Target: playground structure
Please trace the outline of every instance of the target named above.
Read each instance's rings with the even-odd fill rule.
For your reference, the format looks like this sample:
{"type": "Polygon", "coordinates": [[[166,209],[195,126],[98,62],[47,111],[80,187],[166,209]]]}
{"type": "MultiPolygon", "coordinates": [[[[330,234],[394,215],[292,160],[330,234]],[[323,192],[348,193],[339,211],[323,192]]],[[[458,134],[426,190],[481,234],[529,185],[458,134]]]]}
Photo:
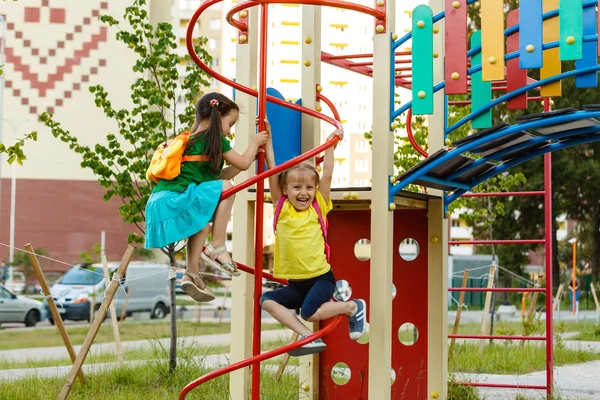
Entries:
{"type": "Polygon", "coordinates": [[[268,0],[243,2],[230,9],[226,20],[238,30],[236,82],[226,78],[203,64],[193,51],[193,28],[204,10],[222,0],[210,0],[202,4],[188,24],[187,45],[191,56],[203,70],[240,92],[236,101],[246,110],[237,127],[236,144],[243,148],[255,130],[253,115],[259,115],[259,130],[264,129],[267,101],[301,112],[302,154],[264,173],[264,156],[259,154],[257,175],[241,174],[235,187],[223,194],[223,198],[237,193],[234,217],[234,260],[254,267],[240,266],[247,274],[233,280],[232,364],[197,379],[181,390],[181,400],[195,387],[211,379],[230,372],[231,399],[245,399],[250,391],[248,366],[252,365],[252,399],[260,399],[260,363],[323,336],[328,346],[322,354],[302,357],[300,369],[300,398],[409,398],[414,399],[447,398],[447,339],[482,339],[537,340],[546,342],[546,385],[506,385],[471,382],[464,385],[543,390],[550,397],[553,392],[552,312],[552,274],[547,272],[545,288],[510,288],[450,289],[455,291],[520,292],[545,293],[546,333],[543,337],[447,334],[447,253],[448,245],[447,206],[461,196],[544,196],[545,240],[474,240],[460,244],[546,244],[546,265],[551,265],[552,206],[551,151],[600,140],[600,106],[551,111],[551,97],[561,96],[560,80],[575,77],[577,87],[597,87],[598,53],[596,1],[521,0],[520,9],[509,12],[506,30],[503,24],[503,0],[481,0],[482,30],[471,35],[469,51],[467,39],[467,7],[476,0],[432,0],[429,5],[417,6],[412,13],[413,31],[399,38],[395,31],[395,2],[377,0],[374,8],[336,0],[268,0]],[[260,298],[262,287],[262,264],[264,179],[294,164],[314,157],[337,142],[337,138],[317,147],[319,132],[314,116],[339,127],[339,122],[320,113],[320,101],[328,102],[320,92],[320,60],[373,77],[373,174],[371,191],[361,191],[351,199],[333,191],[334,211],[330,215],[331,263],[337,279],[348,280],[356,297],[368,298],[369,345],[350,341],[341,316],[312,327],[316,332],[308,338],[266,353],[260,354],[260,298]],[[268,32],[268,5],[275,3],[302,3],[302,106],[266,95],[266,56],[268,32]],[[320,52],[320,9],[306,5],[335,7],[361,12],[374,19],[373,54],[333,55],[320,52]],[[544,155],[544,191],[517,193],[468,193],[474,186],[523,162],[544,155]],[[407,136],[425,160],[399,176],[394,175],[393,147],[396,119],[407,111],[407,136]],[[509,108],[527,108],[528,102],[543,100],[545,112],[522,117],[513,125],[492,125],[492,108],[506,101],[509,108]],[[429,155],[415,143],[410,125],[411,114],[429,115],[429,155]],[[450,127],[447,122],[447,105],[471,105],[473,112],[450,127]],[[408,347],[396,339],[402,325],[410,321],[418,332],[415,343],[408,347]],[[352,246],[359,239],[371,240],[371,257],[368,262],[353,257],[352,246]],[[413,260],[403,259],[397,248],[409,237],[418,243],[418,254],[413,260]],[[350,380],[339,386],[330,378],[335,363],[346,362],[350,380]],[[477,132],[452,144],[447,135],[469,122],[477,132]],[[413,101],[395,108],[396,87],[412,90],[413,101]],[[429,188],[426,195],[402,191],[412,182],[429,188]],[[577,60],[574,71],[561,72],[561,60],[577,60]],[[471,93],[470,101],[450,101],[449,95],[471,93]],[[541,79],[537,82],[527,77],[527,69],[540,69],[541,79]],[[396,50],[412,38],[412,52],[396,50]],[[493,91],[507,91],[493,100],[493,91]],[[255,183],[256,190],[242,191],[255,183]],[[359,64],[354,59],[373,59],[359,64]],[[529,98],[528,91],[540,91],[529,98]],[[477,159],[464,154],[478,154],[477,159]],[[411,64],[410,68],[395,65],[411,64]]]}

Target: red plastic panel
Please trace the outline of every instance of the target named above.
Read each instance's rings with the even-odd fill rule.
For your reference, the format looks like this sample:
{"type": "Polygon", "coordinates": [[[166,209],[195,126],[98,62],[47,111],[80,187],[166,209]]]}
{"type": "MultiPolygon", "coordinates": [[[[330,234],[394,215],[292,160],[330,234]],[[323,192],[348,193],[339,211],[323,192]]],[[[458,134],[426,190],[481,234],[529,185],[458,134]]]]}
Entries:
{"type": "MultiPolygon", "coordinates": [[[[518,57],[507,61],[507,92],[509,93],[527,85],[527,69],[520,69],[520,62],[518,57]]],[[[528,105],[526,92],[521,95],[507,101],[507,109],[526,109],[528,105]]],[[[507,53],[519,51],[519,30],[506,38],[507,53]]],[[[515,9],[508,13],[507,22],[507,27],[509,28],[515,25],[519,24],[519,10],[515,9]]]]}
{"type": "MultiPolygon", "coordinates": [[[[397,294],[393,301],[392,332],[392,366],[395,371],[396,379],[391,388],[393,399],[427,399],[427,221],[425,210],[395,210],[394,261],[394,282],[397,294]],[[414,239],[419,243],[420,251],[416,259],[409,262],[400,258],[398,250],[401,241],[408,237],[414,239]],[[404,346],[398,339],[398,331],[401,325],[407,322],[413,323],[419,331],[419,338],[413,346],[404,346]]],[[[349,338],[347,323],[342,323],[331,333],[324,338],[327,348],[320,356],[320,399],[335,400],[363,399],[368,399],[368,345],[355,342],[349,338]],[[331,379],[331,370],[337,362],[344,362],[350,370],[350,379],[345,385],[338,385],[331,379]]],[[[359,261],[354,254],[355,243],[361,239],[370,239],[370,210],[362,211],[335,211],[329,214],[329,240],[331,247],[331,263],[337,280],[345,279],[351,284],[353,297],[366,299],[368,307],[370,292],[370,261],[359,261]]],[[[369,321],[369,311],[366,316],[369,321]]]]}
{"type": "Polygon", "coordinates": [[[445,90],[446,94],[467,94],[467,53],[468,49],[467,34],[467,0],[461,0],[458,8],[453,7],[454,0],[445,0],[445,81],[445,90]],[[458,79],[452,79],[452,73],[458,73],[458,79]]]}

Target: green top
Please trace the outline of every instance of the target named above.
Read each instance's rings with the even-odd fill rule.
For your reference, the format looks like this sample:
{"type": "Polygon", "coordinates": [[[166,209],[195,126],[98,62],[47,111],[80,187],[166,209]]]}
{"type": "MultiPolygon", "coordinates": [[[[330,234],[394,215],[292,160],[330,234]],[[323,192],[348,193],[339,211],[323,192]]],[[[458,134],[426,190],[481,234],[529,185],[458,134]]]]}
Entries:
{"type": "MultiPolygon", "coordinates": [[[[209,181],[217,180],[223,168],[224,162],[223,159],[216,174],[212,169],[210,161],[204,162],[182,162],[180,175],[171,180],[160,180],[152,191],[154,192],[167,191],[184,192],[190,184],[200,184],[209,181]]],[[[203,155],[205,141],[202,137],[190,148],[186,149],[184,154],[189,155],[203,155]]],[[[222,135],[222,155],[232,149],[228,139],[222,135]]]]}

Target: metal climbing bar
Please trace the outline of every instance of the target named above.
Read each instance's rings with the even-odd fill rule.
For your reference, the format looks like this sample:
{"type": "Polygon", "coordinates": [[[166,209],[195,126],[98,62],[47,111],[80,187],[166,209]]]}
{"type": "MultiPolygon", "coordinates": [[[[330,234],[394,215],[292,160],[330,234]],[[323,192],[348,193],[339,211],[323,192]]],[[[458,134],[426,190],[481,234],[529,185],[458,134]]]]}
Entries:
{"type": "Polygon", "coordinates": [[[511,340],[536,341],[542,341],[546,340],[546,336],[531,336],[509,335],[484,335],[462,334],[449,334],[447,337],[457,339],[488,339],[511,340]]]}
{"type": "Polygon", "coordinates": [[[448,292],[525,292],[529,293],[534,292],[542,293],[546,292],[546,288],[484,288],[486,287],[480,288],[467,288],[457,287],[455,288],[448,288],[448,292]]]}

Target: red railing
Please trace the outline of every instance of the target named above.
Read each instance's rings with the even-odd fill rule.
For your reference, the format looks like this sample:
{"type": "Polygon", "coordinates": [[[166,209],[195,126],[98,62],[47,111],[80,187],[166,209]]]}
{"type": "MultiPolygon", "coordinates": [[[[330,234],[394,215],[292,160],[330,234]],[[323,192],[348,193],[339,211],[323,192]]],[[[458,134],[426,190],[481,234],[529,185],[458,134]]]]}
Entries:
{"type": "MultiPolygon", "coordinates": [[[[548,398],[552,397],[553,389],[553,330],[552,261],[552,208],[551,153],[546,153],[544,157],[544,191],[509,192],[503,193],[471,193],[463,195],[470,197],[515,196],[535,196],[544,195],[544,204],[545,238],[530,240],[483,240],[461,241],[449,241],[449,244],[545,244],[546,252],[545,258],[546,270],[546,288],[448,288],[449,292],[532,292],[545,293],[546,322],[546,332],[545,336],[473,335],[449,334],[448,338],[459,339],[477,339],[481,340],[488,339],[534,341],[546,341],[546,385],[497,384],[474,382],[459,382],[454,384],[459,385],[479,387],[527,389],[546,390],[548,398]]],[[[550,102],[549,98],[544,98],[544,112],[550,111],[550,102]]]]}
{"type": "MultiPolygon", "coordinates": [[[[256,183],[256,197],[255,269],[238,263],[239,270],[254,274],[253,357],[219,370],[214,371],[188,384],[181,392],[179,398],[184,399],[189,391],[206,381],[252,364],[252,398],[258,400],[260,395],[260,362],[304,345],[330,332],[340,321],[342,317],[338,316],[326,327],[306,338],[267,353],[261,354],[261,308],[259,303],[262,290],[262,275],[274,281],[286,284],[287,280],[275,278],[262,270],[263,217],[264,201],[264,179],[311,158],[337,144],[339,137],[335,136],[333,139],[311,150],[268,171],[264,171],[264,153],[259,153],[257,158],[258,164],[257,175],[222,193],[222,200],[256,183]]],[[[216,79],[244,93],[258,98],[258,106],[259,130],[265,130],[266,105],[267,101],[319,118],[341,129],[339,114],[331,101],[317,92],[317,99],[326,103],[335,115],[333,119],[311,109],[270,96],[266,96],[266,81],[268,14],[268,2],[287,2],[287,0],[267,1],[259,2],[249,1],[234,7],[237,11],[256,5],[261,5],[261,10],[259,87],[257,91],[226,78],[204,64],[195,52],[193,42],[193,31],[197,21],[204,10],[223,0],[209,0],[201,5],[193,15],[188,25],[186,42],[189,54],[200,68],[216,79]]],[[[239,29],[247,30],[245,23],[231,19],[236,10],[232,9],[226,18],[239,29]]],[[[342,2],[338,7],[362,11],[368,7],[342,2]]],[[[299,1],[304,4],[334,4],[329,0],[320,1],[299,1]]],[[[372,15],[379,17],[380,12],[370,8],[372,15]]]]}

